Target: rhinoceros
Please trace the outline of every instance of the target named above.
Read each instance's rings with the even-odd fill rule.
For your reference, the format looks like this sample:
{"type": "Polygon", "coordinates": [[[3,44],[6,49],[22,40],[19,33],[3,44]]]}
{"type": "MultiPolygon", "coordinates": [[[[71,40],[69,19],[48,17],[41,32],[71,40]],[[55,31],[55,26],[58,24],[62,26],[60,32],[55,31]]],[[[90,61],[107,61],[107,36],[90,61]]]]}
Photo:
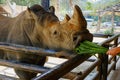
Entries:
{"type": "MultiPolygon", "coordinates": [[[[47,49],[62,50],[72,50],[82,41],[87,40],[92,41],[93,36],[92,35],[87,29],[87,24],[85,19],[83,15],[81,10],[80,10],[79,6],[76,5],[74,8],[74,12],[72,17],[71,18],[67,17],[61,22],[55,14],[54,11],[54,7],[51,7],[49,11],[47,11],[41,7],[42,6],[35,4],[37,5],[34,5],[22,12],[17,16],[13,18],[0,15],[0,42],[4,42],[18,44],[28,46],[38,47],[47,49]]],[[[20,62],[31,64],[34,64],[43,66],[46,60],[46,57],[41,56],[31,55],[15,54],[8,54],[8,53],[1,50],[0,51],[0,58],[3,58],[3,56],[6,56],[8,60],[16,60],[20,62]],[[6,53],[5,55],[1,53],[6,53]]],[[[20,69],[15,68],[15,71],[18,76],[19,76],[20,80],[29,80],[37,75],[35,73],[27,71],[24,71],[20,69]]]]}

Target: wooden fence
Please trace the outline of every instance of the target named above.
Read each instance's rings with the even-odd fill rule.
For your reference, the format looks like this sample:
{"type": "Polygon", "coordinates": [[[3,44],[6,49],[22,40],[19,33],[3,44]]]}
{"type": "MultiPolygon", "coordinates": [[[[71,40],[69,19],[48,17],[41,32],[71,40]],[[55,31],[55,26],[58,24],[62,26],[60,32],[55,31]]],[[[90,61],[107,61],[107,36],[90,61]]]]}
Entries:
{"type": "MultiPolygon", "coordinates": [[[[41,74],[31,80],[58,80],[60,78],[66,78],[72,80],[84,80],[94,69],[96,70],[94,75],[93,75],[91,80],[107,80],[107,75],[109,75],[110,71],[116,68],[116,63],[118,60],[118,58],[116,57],[111,57],[109,58],[107,54],[98,55],[98,58],[93,60],[90,59],[91,56],[89,55],[78,55],[74,53],[60,53],[52,51],[50,51],[34,47],[20,45],[5,43],[0,43],[0,49],[10,52],[10,54],[14,54],[18,53],[22,54],[26,54],[45,56],[50,56],[55,57],[62,54],[63,55],[67,58],[70,58],[67,61],[52,68],[49,68],[41,66],[28,64],[17,62],[18,61],[6,60],[0,59],[0,65],[5,66],[11,67],[14,68],[19,68],[28,71],[39,73],[41,73],[41,74]],[[91,61],[93,64],[89,66],[86,70],[82,71],[75,73],[77,72],[71,72],[74,68],[78,66],[85,61],[91,61]],[[108,68],[108,64],[110,65],[108,68]]],[[[100,37],[107,38],[107,40],[100,42],[102,43],[97,43],[100,45],[108,48],[112,47],[116,47],[118,44],[118,38],[120,35],[120,34],[119,34],[112,36],[108,35],[94,34],[94,37],[100,37]]]]}

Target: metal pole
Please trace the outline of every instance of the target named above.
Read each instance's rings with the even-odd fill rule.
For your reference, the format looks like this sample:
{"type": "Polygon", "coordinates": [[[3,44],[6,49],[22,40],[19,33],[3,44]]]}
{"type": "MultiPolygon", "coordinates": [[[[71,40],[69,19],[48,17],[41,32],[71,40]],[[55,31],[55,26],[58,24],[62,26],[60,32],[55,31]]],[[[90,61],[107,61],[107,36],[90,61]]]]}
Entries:
{"type": "Polygon", "coordinates": [[[41,0],[41,4],[44,9],[47,10],[49,9],[50,1],[51,0],[41,0]]]}

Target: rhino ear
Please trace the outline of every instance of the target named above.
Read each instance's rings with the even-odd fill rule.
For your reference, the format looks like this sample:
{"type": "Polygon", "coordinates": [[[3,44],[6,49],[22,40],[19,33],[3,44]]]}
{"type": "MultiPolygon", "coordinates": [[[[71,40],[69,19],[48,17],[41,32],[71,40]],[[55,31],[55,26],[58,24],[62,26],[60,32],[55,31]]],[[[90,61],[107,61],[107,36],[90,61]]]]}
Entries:
{"type": "Polygon", "coordinates": [[[72,16],[72,17],[69,22],[76,25],[77,26],[78,26],[82,28],[86,28],[87,24],[87,23],[80,8],[79,6],[75,5],[74,8],[74,12],[72,16]]]}
{"type": "Polygon", "coordinates": [[[28,6],[27,9],[25,13],[27,19],[28,19],[32,18],[31,14],[31,10],[28,6]]]}
{"type": "Polygon", "coordinates": [[[32,11],[36,14],[41,11],[42,12],[46,12],[44,8],[41,6],[37,4],[34,5],[30,7],[31,11],[32,11]]]}
{"type": "Polygon", "coordinates": [[[31,12],[30,8],[28,7],[27,6],[27,11],[30,12],[31,12]]]}
{"type": "Polygon", "coordinates": [[[27,19],[34,19],[35,18],[35,14],[33,13],[29,7],[28,7],[25,13],[27,19]]]}
{"type": "Polygon", "coordinates": [[[55,15],[55,10],[54,6],[50,6],[49,8],[49,12],[54,13],[55,15]]]}
{"type": "Polygon", "coordinates": [[[68,22],[70,19],[69,15],[67,14],[66,14],[64,19],[65,20],[61,21],[61,24],[68,22]]]}

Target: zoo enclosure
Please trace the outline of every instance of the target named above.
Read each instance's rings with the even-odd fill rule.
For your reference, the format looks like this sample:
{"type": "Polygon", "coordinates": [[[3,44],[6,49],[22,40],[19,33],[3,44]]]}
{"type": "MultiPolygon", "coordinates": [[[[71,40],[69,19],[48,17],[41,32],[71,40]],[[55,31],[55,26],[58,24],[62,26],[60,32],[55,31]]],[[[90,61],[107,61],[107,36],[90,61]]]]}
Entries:
{"type": "MultiPolygon", "coordinates": [[[[0,61],[0,65],[5,66],[11,67],[14,68],[19,68],[28,71],[39,73],[41,73],[41,75],[36,76],[38,77],[33,78],[33,80],[56,80],[62,77],[65,78],[72,80],[82,80],[88,76],[91,72],[93,70],[96,68],[97,68],[94,75],[92,76],[92,80],[107,80],[107,75],[114,69],[115,71],[116,62],[117,62],[119,58],[117,57],[111,57],[109,58],[106,54],[100,55],[97,56],[100,57],[94,60],[91,60],[90,57],[92,56],[88,55],[78,55],[74,53],[65,53],[49,52],[43,49],[38,48],[34,47],[20,45],[5,43],[0,43],[0,49],[4,50],[5,51],[10,52],[10,54],[16,54],[16,52],[20,54],[36,55],[43,56],[50,56],[55,57],[59,54],[61,54],[65,55],[66,58],[69,58],[68,61],[65,62],[52,68],[45,67],[41,66],[28,64],[22,63],[15,61],[5,60],[1,59],[0,61]],[[91,61],[94,63],[85,70],[81,72],[80,70],[78,73],[72,72],[70,71],[73,69],[84,62],[86,61],[91,61]],[[109,67],[108,65],[109,63],[109,67]]],[[[114,47],[118,45],[118,38],[120,35],[120,34],[110,37],[110,35],[108,35],[94,34],[94,37],[101,37],[106,38],[108,39],[98,44],[108,48],[110,47],[114,47]]]]}

